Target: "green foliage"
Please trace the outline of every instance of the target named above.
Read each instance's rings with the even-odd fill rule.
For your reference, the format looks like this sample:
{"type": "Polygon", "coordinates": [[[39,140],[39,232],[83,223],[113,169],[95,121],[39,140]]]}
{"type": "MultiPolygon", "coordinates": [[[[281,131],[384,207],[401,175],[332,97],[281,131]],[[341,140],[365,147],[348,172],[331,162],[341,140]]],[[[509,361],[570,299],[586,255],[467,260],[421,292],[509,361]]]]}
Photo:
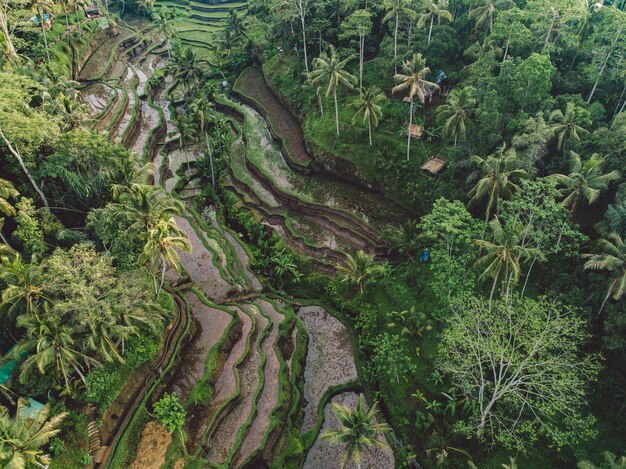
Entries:
{"type": "Polygon", "coordinates": [[[20,241],[25,257],[29,259],[33,256],[41,256],[47,252],[48,247],[45,241],[42,227],[37,215],[32,199],[22,197],[16,205],[17,210],[17,214],[15,218],[17,224],[17,228],[13,235],[20,241]]]}
{"type": "Polygon", "coordinates": [[[438,368],[450,377],[457,393],[467,398],[470,404],[471,418],[457,423],[457,428],[467,434],[523,451],[529,451],[539,438],[546,438],[551,446],[559,448],[593,437],[595,418],[585,412],[586,401],[585,390],[589,383],[594,381],[600,368],[597,356],[581,351],[589,337],[579,313],[574,309],[544,298],[539,300],[517,299],[500,301],[490,304],[479,298],[464,295],[451,304],[451,315],[439,349],[438,368]]]}
{"type": "Polygon", "coordinates": [[[181,428],[185,424],[186,412],[177,395],[165,393],[161,399],[154,404],[154,413],[158,422],[163,425],[171,432],[181,428]]]}

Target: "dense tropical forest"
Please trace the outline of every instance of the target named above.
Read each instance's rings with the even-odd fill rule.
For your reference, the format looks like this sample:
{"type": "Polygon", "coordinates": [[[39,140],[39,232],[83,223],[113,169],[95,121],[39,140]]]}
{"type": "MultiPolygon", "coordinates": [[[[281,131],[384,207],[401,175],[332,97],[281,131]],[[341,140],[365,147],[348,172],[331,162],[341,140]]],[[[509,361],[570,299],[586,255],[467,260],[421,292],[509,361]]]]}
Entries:
{"type": "Polygon", "coordinates": [[[377,468],[626,468],[626,124],[626,1],[613,0],[95,0],[0,0],[0,466],[8,468],[377,468]]]}

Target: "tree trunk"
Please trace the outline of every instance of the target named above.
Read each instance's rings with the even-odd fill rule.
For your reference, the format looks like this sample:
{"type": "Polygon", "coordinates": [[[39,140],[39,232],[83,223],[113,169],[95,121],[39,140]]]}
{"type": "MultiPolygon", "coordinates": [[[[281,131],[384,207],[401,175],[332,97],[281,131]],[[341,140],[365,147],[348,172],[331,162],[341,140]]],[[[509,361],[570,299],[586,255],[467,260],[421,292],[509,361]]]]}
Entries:
{"type": "Polygon", "coordinates": [[[2,242],[4,244],[10,248],[12,248],[11,247],[7,240],[2,232],[0,232],[0,239],[2,242]]]}
{"type": "Polygon", "coordinates": [[[166,268],[166,264],[164,260],[162,260],[161,276],[160,281],[159,287],[156,292],[155,301],[158,301],[158,298],[161,290],[162,290],[165,278],[166,268]]]}
{"type": "Polygon", "coordinates": [[[306,38],[306,32],[305,25],[306,27],[305,18],[305,11],[301,9],[304,7],[301,4],[301,8],[300,17],[302,30],[303,44],[304,57],[305,67],[307,73],[309,72],[308,61],[307,51],[306,38]]]}
{"type": "Polygon", "coordinates": [[[17,57],[17,54],[14,46],[12,42],[8,25],[8,11],[6,11],[0,7],[0,31],[5,38],[6,44],[7,54],[10,60],[11,60],[17,57]]]}
{"type": "Polygon", "coordinates": [[[372,128],[371,119],[368,119],[368,126],[369,138],[369,142],[370,148],[372,145],[372,128]]]}
{"type": "Polygon", "coordinates": [[[44,17],[43,13],[40,12],[40,21],[42,26],[42,30],[43,34],[46,53],[48,63],[50,63],[50,58],[48,45],[47,40],[47,34],[46,34],[44,17]]]}
{"type": "Polygon", "coordinates": [[[611,294],[616,282],[616,280],[614,280],[611,284],[605,297],[602,303],[597,315],[598,319],[600,317],[605,306],[611,294]]]}
{"type": "Polygon", "coordinates": [[[340,135],[339,126],[338,107],[337,98],[337,94],[336,85],[333,91],[334,100],[335,108],[336,128],[336,133],[338,137],[340,135]]]}
{"type": "Polygon", "coordinates": [[[411,135],[412,122],[413,108],[413,100],[411,100],[410,107],[410,116],[408,129],[407,146],[407,163],[410,159],[410,155],[411,135]]]}
{"type": "Polygon", "coordinates": [[[211,174],[212,182],[213,189],[215,190],[216,186],[215,181],[215,177],[213,161],[213,156],[211,147],[209,141],[208,132],[205,131],[205,138],[210,161],[211,174]]]}
{"type": "Polygon", "coordinates": [[[508,55],[508,51],[510,40],[510,36],[509,36],[506,43],[505,50],[502,62],[503,63],[505,62],[508,55]]]}
{"type": "Polygon", "coordinates": [[[430,24],[428,38],[427,44],[429,45],[431,41],[432,30],[434,21],[434,15],[431,15],[431,19],[430,24]]]}
{"type": "Polygon", "coordinates": [[[489,309],[491,312],[491,307],[498,279],[499,279],[499,270],[494,278],[494,280],[490,294],[489,301],[489,309]]]}
{"type": "MultiPolygon", "coordinates": [[[[622,99],[626,91],[626,81],[625,84],[622,89],[622,91],[615,107],[613,118],[620,112],[620,104],[622,103],[622,99]]],[[[625,103],[624,105],[626,105],[626,100],[625,103]]],[[[623,110],[623,105],[622,108],[623,110]]]]}
{"type": "Polygon", "coordinates": [[[319,89],[317,90],[318,104],[320,109],[320,113],[323,117],[324,114],[322,97],[320,92],[319,89]]]}
{"type": "Polygon", "coordinates": [[[590,104],[591,101],[599,83],[600,79],[602,76],[607,65],[614,48],[621,35],[622,29],[619,29],[609,51],[608,51],[597,78],[595,82],[591,92],[587,100],[587,104],[590,104]]]}
{"type": "Polygon", "coordinates": [[[397,75],[397,39],[398,33],[399,17],[399,13],[396,13],[395,25],[394,40],[394,70],[397,75]]]}
{"type": "Polygon", "coordinates": [[[552,19],[549,30],[548,31],[545,42],[544,43],[544,48],[549,42],[549,40],[553,30],[556,19],[556,13],[554,9],[552,11],[552,19]]]}
{"type": "MultiPolygon", "coordinates": [[[[82,39],[82,26],[79,14],[78,4],[75,5],[75,10],[76,18],[78,26],[79,31],[79,35],[82,39]]],[[[123,11],[122,14],[123,16],[123,11]]]]}
{"type": "Polygon", "coordinates": [[[0,128],[0,138],[5,144],[8,148],[10,153],[17,159],[22,169],[37,193],[40,197],[42,202],[46,208],[50,208],[48,202],[45,196],[42,191],[36,183],[28,170],[25,165],[18,151],[15,149],[13,147],[0,128]]]}
{"type": "Polygon", "coordinates": [[[360,35],[360,54],[359,75],[359,93],[362,94],[363,82],[363,73],[364,51],[364,35],[360,35]]]}
{"type": "Polygon", "coordinates": [[[529,278],[532,270],[537,259],[537,255],[535,255],[527,273],[523,287],[521,293],[521,298],[523,298],[528,281],[529,278]]]}

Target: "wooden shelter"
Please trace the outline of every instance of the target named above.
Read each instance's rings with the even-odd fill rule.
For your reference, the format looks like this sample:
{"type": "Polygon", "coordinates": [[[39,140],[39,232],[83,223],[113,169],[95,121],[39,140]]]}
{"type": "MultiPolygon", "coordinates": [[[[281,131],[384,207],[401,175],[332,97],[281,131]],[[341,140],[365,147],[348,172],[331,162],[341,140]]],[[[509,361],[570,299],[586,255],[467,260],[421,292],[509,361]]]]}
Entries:
{"type": "Polygon", "coordinates": [[[418,124],[411,124],[410,129],[410,134],[411,138],[421,139],[423,133],[424,127],[418,124]]]}
{"type": "Polygon", "coordinates": [[[430,172],[432,174],[436,174],[442,170],[445,166],[447,164],[447,160],[441,157],[437,156],[432,156],[420,167],[423,169],[430,172]]]}

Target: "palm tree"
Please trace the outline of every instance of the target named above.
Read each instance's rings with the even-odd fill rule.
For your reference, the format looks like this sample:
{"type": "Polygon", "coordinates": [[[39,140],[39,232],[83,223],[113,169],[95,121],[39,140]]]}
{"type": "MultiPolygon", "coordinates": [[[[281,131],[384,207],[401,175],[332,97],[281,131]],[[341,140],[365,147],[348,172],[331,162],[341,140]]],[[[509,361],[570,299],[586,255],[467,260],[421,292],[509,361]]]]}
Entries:
{"type": "MultiPolygon", "coordinates": [[[[15,188],[12,182],[4,179],[0,178],[0,212],[8,216],[14,216],[16,212],[15,208],[11,204],[8,199],[11,198],[16,198],[19,196],[19,192],[15,188]]],[[[0,239],[5,245],[9,246],[8,242],[1,231],[4,223],[4,218],[0,216],[0,239]]]]}
{"type": "Polygon", "coordinates": [[[34,0],[33,4],[31,5],[31,9],[37,16],[42,29],[46,53],[47,58],[47,62],[50,63],[50,57],[46,31],[46,24],[45,15],[51,16],[55,8],[54,3],[48,0],[34,0]]]}
{"type": "MultiPolygon", "coordinates": [[[[626,469],[626,455],[619,458],[613,453],[607,451],[603,453],[606,464],[601,466],[602,468],[607,469],[626,469]]],[[[577,463],[577,469],[599,469],[599,467],[590,461],[584,460],[577,463]]]]}
{"type": "Polygon", "coordinates": [[[346,446],[342,459],[341,468],[353,460],[359,469],[362,452],[370,448],[376,447],[385,449],[389,447],[384,440],[378,438],[390,430],[386,423],[377,423],[378,409],[378,403],[374,403],[368,411],[365,397],[360,394],[355,410],[337,403],[332,404],[333,411],[341,426],[339,430],[329,430],[322,434],[322,439],[346,446]]]}
{"type": "Polygon", "coordinates": [[[50,412],[50,405],[46,404],[37,414],[28,413],[28,404],[24,398],[18,399],[15,417],[11,418],[6,407],[0,414],[0,463],[7,469],[25,469],[32,465],[44,468],[50,463],[50,458],[41,448],[60,432],[60,424],[67,416],[66,412],[54,416],[48,419],[50,412]]]}
{"type": "Polygon", "coordinates": [[[52,366],[63,380],[64,390],[67,394],[73,394],[73,388],[69,385],[75,372],[86,386],[86,380],[84,374],[84,364],[88,367],[100,365],[98,361],[81,352],[77,347],[74,330],[66,325],[59,324],[55,321],[51,320],[47,304],[44,303],[42,316],[35,310],[31,315],[18,317],[17,325],[24,328],[26,332],[25,337],[21,339],[13,350],[12,356],[19,360],[25,354],[30,356],[21,364],[20,379],[24,379],[35,367],[41,375],[47,373],[52,366]]]}
{"type": "Polygon", "coordinates": [[[164,189],[151,185],[134,183],[129,187],[124,189],[118,196],[118,201],[112,205],[114,212],[129,224],[129,229],[146,235],[155,226],[162,220],[182,214],[184,209],[183,204],[178,200],[169,195],[164,189]]]}
{"type": "Polygon", "coordinates": [[[191,172],[187,141],[194,139],[196,133],[190,117],[181,113],[177,113],[171,121],[172,126],[174,127],[174,131],[170,133],[170,136],[176,135],[178,140],[179,148],[185,155],[187,171],[191,172]]]}
{"type": "Polygon", "coordinates": [[[2,293],[0,305],[0,311],[5,315],[12,320],[22,315],[29,315],[38,308],[40,301],[45,299],[43,288],[42,270],[44,263],[37,263],[34,258],[31,263],[25,263],[19,253],[11,261],[3,262],[0,266],[0,278],[6,286],[2,293]]]}
{"type": "Polygon", "coordinates": [[[167,7],[161,8],[155,11],[153,15],[153,19],[156,25],[158,30],[165,37],[166,45],[167,43],[168,58],[171,59],[171,38],[174,32],[172,21],[176,18],[176,13],[174,9],[167,7]]]}
{"type": "Polygon", "coordinates": [[[326,96],[327,98],[332,92],[335,106],[336,132],[339,137],[339,122],[337,96],[337,89],[342,85],[348,89],[352,89],[356,83],[356,78],[345,70],[345,66],[352,60],[351,56],[341,61],[332,45],[329,49],[330,54],[324,54],[313,60],[314,71],[309,72],[309,76],[313,84],[317,84],[326,83],[326,96]]]}
{"type": "Polygon", "coordinates": [[[360,117],[362,117],[362,122],[368,126],[369,144],[372,147],[372,127],[378,127],[379,120],[382,118],[383,112],[380,104],[386,100],[386,95],[377,87],[371,87],[362,91],[360,97],[356,98],[352,106],[356,108],[356,112],[352,120],[353,126],[360,117]]]}
{"type": "Polygon", "coordinates": [[[480,276],[481,279],[488,276],[494,279],[490,295],[489,302],[491,304],[498,280],[506,281],[506,294],[508,295],[511,284],[519,279],[521,272],[520,260],[529,260],[535,256],[543,257],[537,248],[522,247],[523,228],[517,223],[509,222],[504,227],[496,216],[490,223],[493,237],[493,241],[481,240],[474,241],[485,253],[476,262],[476,266],[484,269],[480,276]]]}
{"type": "Polygon", "coordinates": [[[439,106],[436,112],[437,116],[437,121],[444,125],[444,133],[454,138],[454,146],[456,146],[459,138],[464,139],[467,133],[467,130],[471,123],[471,117],[475,110],[476,102],[474,95],[474,88],[470,87],[466,87],[462,89],[455,89],[451,91],[446,100],[446,104],[439,106]]]}
{"type": "Polygon", "coordinates": [[[424,28],[429,23],[428,43],[430,45],[434,20],[436,17],[439,25],[442,19],[451,22],[453,18],[451,14],[448,10],[448,0],[429,0],[426,5],[427,11],[421,14],[417,24],[418,28],[424,28]]]}
{"type": "Polygon", "coordinates": [[[607,189],[610,182],[619,179],[620,175],[619,171],[614,170],[606,174],[602,172],[604,162],[604,158],[597,154],[593,154],[588,160],[583,161],[580,155],[572,151],[570,154],[570,174],[566,175],[560,174],[555,174],[548,176],[555,179],[559,184],[563,186],[562,194],[565,198],[562,202],[574,212],[582,198],[590,204],[594,203],[597,199],[601,191],[607,189]]]}
{"type": "Polygon", "coordinates": [[[560,151],[564,146],[564,142],[572,138],[578,141],[580,140],[580,135],[585,135],[589,133],[582,125],[590,125],[591,121],[589,117],[589,112],[571,102],[567,103],[565,113],[560,110],[555,110],[549,115],[549,119],[553,124],[551,128],[557,138],[557,147],[560,151]]]}
{"type": "Polygon", "coordinates": [[[424,104],[427,96],[430,96],[433,91],[440,89],[438,85],[425,79],[430,72],[430,68],[426,67],[426,62],[421,53],[413,55],[412,59],[404,61],[402,67],[403,74],[395,74],[394,78],[399,84],[392,89],[392,93],[404,92],[408,92],[408,99],[410,103],[410,115],[408,128],[407,149],[407,161],[409,161],[410,155],[411,132],[413,113],[413,106],[416,96],[422,105],[424,104]]]}
{"type": "Polygon", "coordinates": [[[240,41],[242,37],[246,37],[245,27],[244,22],[241,16],[238,16],[235,9],[230,9],[225,21],[225,29],[234,37],[236,41],[240,41]]]}
{"type": "Polygon", "coordinates": [[[186,88],[187,93],[191,94],[201,80],[205,72],[205,60],[199,58],[195,52],[190,47],[184,47],[181,52],[177,54],[173,57],[174,61],[174,76],[176,80],[183,83],[186,88]]]}
{"type": "Polygon", "coordinates": [[[480,0],[480,4],[471,11],[469,15],[469,19],[475,19],[475,28],[483,27],[485,33],[485,39],[492,28],[496,17],[499,10],[508,8],[515,4],[510,0],[480,0]]]}
{"type": "Polygon", "coordinates": [[[337,266],[337,270],[343,274],[343,278],[341,282],[347,282],[353,284],[358,287],[361,293],[363,292],[363,284],[370,278],[384,274],[386,270],[383,265],[375,263],[373,255],[366,254],[363,250],[359,250],[354,256],[347,254],[345,264],[337,266]]]}
{"type": "Polygon", "coordinates": [[[607,271],[611,276],[607,293],[598,312],[598,316],[600,316],[610,295],[616,300],[620,299],[626,291],[626,245],[621,237],[617,233],[613,232],[605,238],[598,241],[595,248],[596,253],[587,254],[583,254],[583,258],[587,258],[583,268],[586,270],[594,270],[607,271]]]}
{"type": "Polygon", "coordinates": [[[486,225],[492,213],[498,214],[499,200],[508,198],[520,188],[517,184],[517,180],[527,177],[527,172],[520,168],[520,163],[514,151],[506,152],[506,146],[504,143],[495,153],[483,158],[475,155],[470,157],[470,161],[477,166],[477,170],[468,177],[468,181],[479,179],[469,193],[470,199],[469,203],[472,204],[485,198],[487,199],[485,211],[485,223],[486,225]]]}
{"type": "Polygon", "coordinates": [[[192,247],[186,235],[177,225],[174,219],[170,218],[169,220],[162,220],[153,228],[149,231],[147,240],[142,254],[139,259],[140,263],[146,263],[154,274],[155,298],[157,299],[164,283],[166,268],[168,265],[176,271],[180,273],[181,267],[180,258],[177,250],[181,250],[191,254],[192,247]],[[156,276],[159,269],[161,272],[160,284],[157,285],[156,276]]]}
{"type": "Polygon", "coordinates": [[[394,70],[397,74],[397,41],[400,16],[408,16],[411,20],[415,20],[416,12],[410,8],[410,0],[385,0],[384,7],[387,12],[383,19],[383,24],[393,19],[395,20],[394,35],[394,70]]]}
{"type": "Polygon", "coordinates": [[[215,121],[217,118],[214,112],[213,114],[214,105],[206,96],[200,96],[200,98],[191,103],[189,109],[192,121],[196,128],[197,133],[203,133],[204,135],[208,154],[210,162],[212,185],[213,189],[216,190],[215,176],[213,160],[213,150],[210,141],[207,126],[208,121],[215,121]]]}

